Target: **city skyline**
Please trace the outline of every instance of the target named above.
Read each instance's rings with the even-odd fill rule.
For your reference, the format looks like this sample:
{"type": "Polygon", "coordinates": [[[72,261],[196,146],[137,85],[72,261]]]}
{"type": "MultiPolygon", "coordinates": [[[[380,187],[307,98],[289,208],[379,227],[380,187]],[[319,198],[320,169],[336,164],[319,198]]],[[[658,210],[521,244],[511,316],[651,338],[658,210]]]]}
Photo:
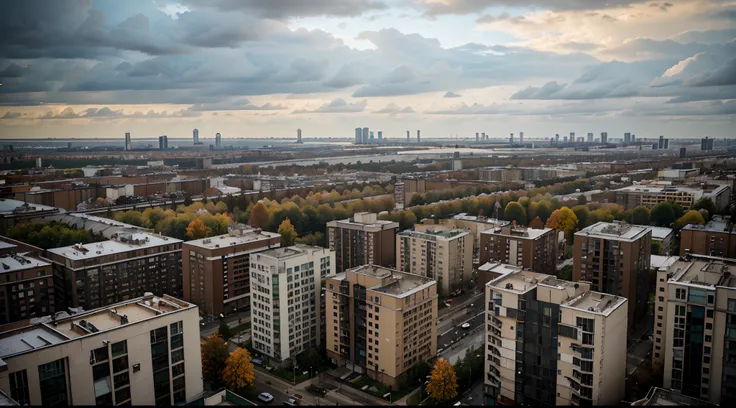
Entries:
{"type": "Polygon", "coordinates": [[[132,137],[190,138],[195,127],[207,138],[219,132],[230,137],[292,137],[298,127],[312,138],[332,137],[351,138],[357,125],[383,130],[385,139],[403,139],[406,129],[428,129],[421,134],[425,140],[458,134],[471,140],[478,131],[498,138],[524,130],[527,139],[548,138],[574,130],[577,135],[608,133],[615,139],[630,131],[638,138],[731,137],[736,115],[736,6],[716,0],[586,2],[582,1],[358,0],[307,2],[209,1],[191,0],[79,1],[65,0],[52,3],[27,1],[10,8],[0,19],[6,34],[0,52],[0,138],[117,138],[130,131],[132,137]]]}

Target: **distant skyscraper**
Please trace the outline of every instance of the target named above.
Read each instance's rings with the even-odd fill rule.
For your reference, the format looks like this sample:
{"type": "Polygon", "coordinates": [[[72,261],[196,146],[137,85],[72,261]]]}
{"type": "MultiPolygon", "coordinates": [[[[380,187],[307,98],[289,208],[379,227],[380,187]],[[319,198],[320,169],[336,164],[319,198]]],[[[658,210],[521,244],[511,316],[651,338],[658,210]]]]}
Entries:
{"type": "Polygon", "coordinates": [[[42,158],[40,157],[39,156],[36,160],[36,166],[37,168],[41,168],[42,166],[42,158]]]}
{"type": "Polygon", "coordinates": [[[601,144],[607,144],[607,132],[601,132],[601,135],[600,140],[601,144]]]}
{"type": "Polygon", "coordinates": [[[164,150],[168,149],[168,139],[166,135],[162,135],[164,136],[159,136],[159,148],[160,150],[164,150]]]}
{"type": "Polygon", "coordinates": [[[383,138],[382,135],[382,131],[379,131],[377,132],[378,142],[381,142],[383,138]]]}
{"type": "Polygon", "coordinates": [[[193,144],[195,144],[195,145],[199,143],[199,132],[197,128],[193,129],[193,144]]]}
{"type": "Polygon", "coordinates": [[[302,142],[302,133],[301,129],[297,129],[297,143],[301,144],[302,142]]]}
{"type": "Polygon", "coordinates": [[[668,149],[669,145],[669,139],[665,139],[664,136],[659,136],[658,144],[658,148],[661,149],[668,149]]]}
{"type": "Polygon", "coordinates": [[[67,147],[69,149],[73,148],[72,147],[72,142],[68,142],[67,147]]]}
{"type": "Polygon", "coordinates": [[[559,134],[555,134],[555,139],[554,137],[555,142],[559,142],[560,137],[559,134]]]}
{"type": "Polygon", "coordinates": [[[563,138],[563,143],[566,143],[564,144],[568,143],[568,138],[569,137],[565,136],[563,138]]]}
{"type": "Polygon", "coordinates": [[[625,133],[624,134],[624,143],[629,143],[631,140],[631,133],[627,133],[629,132],[625,133]]]}
{"type": "Polygon", "coordinates": [[[630,140],[632,143],[636,141],[636,137],[635,134],[631,134],[631,136],[630,140]]]}
{"type": "Polygon", "coordinates": [[[358,127],[359,128],[355,128],[355,144],[361,144],[362,140],[362,129],[358,127]]]}
{"type": "Polygon", "coordinates": [[[589,132],[587,135],[587,141],[588,143],[592,143],[594,139],[594,134],[589,132]]]}
{"type": "Polygon", "coordinates": [[[410,139],[410,132],[408,129],[406,132],[406,140],[409,141],[410,139]]]}
{"type": "Polygon", "coordinates": [[[475,139],[477,143],[479,140],[479,134],[477,131],[475,134],[475,139]]]}
{"type": "Polygon", "coordinates": [[[216,133],[215,138],[215,146],[217,149],[221,149],[222,147],[222,140],[221,135],[220,133],[216,133]]]}
{"type": "Polygon", "coordinates": [[[522,144],[524,143],[523,136],[524,138],[524,134],[523,132],[519,132],[519,143],[522,144]]]}
{"type": "Polygon", "coordinates": [[[511,144],[515,143],[514,142],[514,138],[513,133],[510,133],[509,142],[511,144]]]}
{"type": "Polygon", "coordinates": [[[131,151],[132,149],[132,147],[131,136],[129,132],[126,132],[125,135],[125,151],[131,151]]]}
{"type": "Polygon", "coordinates": [[[420,130],[417,130],[417,143],[420,143],[421,141],[420,134],[420,130]]]}
{"type": "Polygon", "coordinates": [[[369,136],[370,134],[369,143],[374,143],[374,131],[370,131],[369,136]]]}
{"type": "Polygon", "coordinates": [[[701,151],[704,151],[713,150],[713,145],[714,139],[710,139],[710,138],[706,136],[706,137],[701,139],[701,151]]]}
{"type": "Polygon", "coordinates": [[[570,132],[569,141],[570,143],[574,143],[575,141],[575,132],[570,132]]]}
{"type": "Polygon", "coordinates": [[[486,134],[484,131],[482,134],[481,140],[486,140],[487,138],[486,134]]]}
{"type": "Polygon", "coordinates": [[[364,127],[363,129],[362,127],[361,144],[367,144],[369,140],[369,129],[368,127],[364,127]]]}

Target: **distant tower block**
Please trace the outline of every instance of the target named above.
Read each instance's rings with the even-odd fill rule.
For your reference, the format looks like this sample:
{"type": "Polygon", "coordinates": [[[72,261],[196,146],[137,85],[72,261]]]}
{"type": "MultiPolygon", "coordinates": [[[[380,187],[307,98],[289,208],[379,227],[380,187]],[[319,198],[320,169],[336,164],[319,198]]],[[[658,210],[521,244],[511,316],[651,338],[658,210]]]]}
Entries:
{"type": "Polygon", "coordinates": [[[301,144],[302,142],[302,133],[301,129],[297,129],[297,143],[301,144]]]}
{"type": "Polygon", "coordinates": [[[132,145],[131,136],[129,132],[126,132],[125,135],[125,150],[127,151],[131,151],[132,149],[132,145]]]}
{"type": "Polygon", "coordinates": [[[382,131],[379,131],[377,132],[378,142],[381,142],[383,138],[382,133],[382,131]]]}
{"type": "Polygon", "coordinates": [[[40,157],[39,156],[36,160],[36,166],[37,168],[41,168],[42,166],[42,158],[40,157]]]}
{"type": "Polygon", "coordinates": [[[575,141],[575,132],[570,132],[570,136],[569,139],[570,143],[574,143],[575,141]]]}
{"type": "Polygon", "coordinates": [[[587,134],[587,142],[589,143],[593,143],[594,138],[594,134],[592,132],[587,134]]]}
{"type": "Polygon", "coordinates": [[[510,133],[509,142],[511,144],[515,143],[514,142],[514,138],[513,133],[510,133]]]}
{"type": "Polygon", "coordinates": [[[370,132],[368,127],[364,127],[363,129],[362,127],[361,144],[368,144],[369,138],[369,132],[370,132]]]}
{"type": "Polygon", "coordinates": [[[361,144],[362,133],[362,129],[360,128],[355,128],[355,144],[361,144]]]}
{"type": "Polygon", "coordinates": [[[479,134],[477,131],[475,134],[475,139],[477,143],[479,140],[479,134]]]}
{"type": "Polygon", "coordinates": [[[216,133],[215,138],[215,145],[217,149],[220,149],[222,146],[222,138],[220,133],[216,133]]]}
{"type": "Polygon", "coordinates": [[[600,140],[601,144],[607,144],[607,132],[601,132],[601,135],[600,140]]]}
{"type": "Polygon", "coordinates": [[[519,143],[522,144],[524,143],[523,137],[524,139],[524,134],[525,133],[521,132],[519,134],[519,143]]]}
{"type": "Polygon", "coordinates": [[[199,142],[199,132],[197,128],[193,129],[193,144],[198,144],[199,142]]]}
{"type": "Polygon", "coordinates": [[[484,131],[482,134],[482,140],[486,140],[487,139],[486,134],[484,131]]]}
{"type": "Polygon", "coordinates": [[[409,141],[410,139],[410,132],[408,129],[406,132],[406,140],[409,141]]]}
{"type": "Polygon", "coordinates": [[[417,130],[417,143],[420,143],[421,142],[420,131],[421,130],[417,130]]]}

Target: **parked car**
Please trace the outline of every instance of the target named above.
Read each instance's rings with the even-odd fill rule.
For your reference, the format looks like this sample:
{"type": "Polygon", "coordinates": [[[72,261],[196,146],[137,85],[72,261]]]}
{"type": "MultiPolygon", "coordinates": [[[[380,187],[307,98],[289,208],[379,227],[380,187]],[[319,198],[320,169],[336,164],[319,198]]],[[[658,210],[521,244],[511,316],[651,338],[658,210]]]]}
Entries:
{"type": "Polygon", "coordinates": [[[462,329],[468,329],[470,328],[470,324],[468,323],[463,323],[461,326],[462,329]]]}
{"type": "Polygon", "coordinates": [[[311,384],[308,386],[304,388],[309,392],[320,395],[321,396],[325,396],[327,391],[325,388],[317,386],[313,384],[311,384]]]}
{"type": "Polygon", "coordinates": [[[258,359],[253,359],[251,360],[252,364],[259,366],[261,366],[263,364],[262,360],[258,359]]]}
{"type": "Polygon", "coordinates": [[[453,299],[448,299],[444,302],[448,303],[452,303],[453,301],[453,299]]]}
{"type": "Polygon", "coordinates": [[[283,400],[282,405],[291,406],[297,406],[297,405],[291,402],[289,401],[291,400],[286,400],[288,401],[284,401],[283,400]]]}
{"type": "Polygon", "coordinates": [[[262,401],[266,403],[271,403],[273,400],[274,399],[272,395],[266,392],[262,392],[264,393],[260,393],[257,398],[262,401]]]}

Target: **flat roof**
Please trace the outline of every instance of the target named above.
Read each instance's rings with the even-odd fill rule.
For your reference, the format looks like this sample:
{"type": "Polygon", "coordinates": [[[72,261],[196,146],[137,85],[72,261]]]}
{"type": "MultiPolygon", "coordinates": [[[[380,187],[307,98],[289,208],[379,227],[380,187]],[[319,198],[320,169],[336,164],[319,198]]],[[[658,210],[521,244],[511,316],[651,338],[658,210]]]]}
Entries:
{"type": "Polygon", "coordinates": [[[489,282],[488,285],[489,285],[495,288],[519,294],[522,294],[536,287],[539,282],[550,276],[545,274],[523,270],[517,270],[499,277],[489,282]]]}
{"type": "Polygon", "coordinates": [[[536,239],[544,235],[553,230],[552,228],[535,229],[535,228],[520,227],[512,228],[507,225],[503,227],[497,227],[491,228],[481,232],[481,234],[488,234],[522,238],[523,239],[536,239]],[[506,234],[507,228],[510,233],[506,234]]]}
{"type": "Polygon", "coordinates": [[[247,228],[239,230],[234,230],[230,233],[212,237],[189,241],[184,244],[207,249],[214,249],[264,240],[269,240],[280,236],[280,234],[253,228],[247,228]]]}
{"type": "Polygon", "coordinates": [[[696,398],[685,395],[675,391],[663,389],[658,387],[653,387],[649,392],[646,398],[634,402],[631,406],[713,406],[709,402],[696,398]]]}
{"type": "Polygon", "coordinates": [[[732,259],[722,259],[702,257],[692,257],[688,258],[680,258],[674,262],[667,268],[667,272],[672,274],[668,282],[675,283],[680,283],[713,289],[718,286],[721,287],[736,288],[736,260],[732,259]]]}
{"type": "Polygon", "coordinates": [[[9,255],[0,255],[0,273],[4,273],[15,272],[28,269],[47,266],[51,266],[51,263],[45,261],[25,254],[16,254],[12,255],[8,254],[9,255]]]}
{"type": "Polygon", "coordinates": [[[632,242],[644,236],[649,231],[649,227],[634,225],[623,223],[610,223],[601,221],[575,233],[575,236],[588,236],[632,242]]]}
{"type": "Polygon", "coordinates": [[[318,251],[325,250],[327,248],[320,247],[301,244],[296,244],[289,247],[283,247],[265,250],[258,253],[259,256],[264,256],[273,258],[281,260],[303,255],[307,253],[311,250],[313,251],[318,250],[318,251]]]}
{"type": "Polygon", "coordinates": [[[398,227],[398,222],[391,221],[385,220],[377,220],[367,223],[356,222],[351,218],[341,220],[335,220],[328,222],[328,226],[331,223],[338,225],[352,226],[369,227],[371,226],[376,227],[392,226],[398,227]]]}
{"type": "Polygon", "coordinates": [[[59,209],[55,207],[42,205],[38,204],[28,203],[24,201],[9,199],[0,198],[0,213],[12,214],[14,210],[20,207],[26,207],[29,209],[20,213],[21,214],[26,214],[34,212],[48,211],[59,210],[59,209]]]}
{"type": "Polygon", "coordinates": [[[80,244],[59,248],[49,249],[48,252],[58,255],[71,260],[77,260],[90,259],[118,253],[124,253],[129,251],[156,247],[170,244],[181,243],[182,240],[146,232],[132,232],[123,234],[129,241],[124,243],[120,238],[94,243],[79,245],[80,244]],[[138,244],[134,243],[138,239],[138,244]]]}
{"type": "Polygon", "coordinates": [[[587,291],[581,295],[562,305],[573,308],[585,310],[587,312],[607,315],[626,302],[626,298],[599,292],[587,291]]]}
{"type": "Polygon", "coordinates": [[[680,258],[677,256],[668,256],[654,255],[650,255],[650,268],[657,270],[661,268],[667,268],[672,264],[680,258]]]}
{"type": "Polygon", "coordinates": [[[681,185],[665,184],[638,184],[625,187],[615,190],[616,191],[633,192],[652,193],[656,194],[668,192],[684,192],[692,194],[699,198],[705,193],[709,194],[717,192],[730,187],[727,185],[717,185],[695,186],[689,185],[685,186],[681,185]]]}
{"type": "Polygon", "coordinates": [[[5,241],[0,241],[0,249],[8,249],[17,247],[17,245],[11,243],[3,242],[5,241]]]}
{"type": "Polygon", "coordinates": [[[367,289],[393,296],[399,298],[407,296],[431,286],[436,283],[433,279],[403,272],[388,268],[374,265],[366,265],[348,270],[347,272],[366,275],[380,279],[389,279],[389,283],[374,286],[367,289]]]}
{"type": "Polygon", "coordinates": [[[507,264],[496,262],[486,262],[486,263],[478,267],[478,271],[489,272],[493,272],[498,273],[502,275],[509,273],[520,271],[522,270],[522,267],[514,265],[507,264]]]}
{"type": "Polygon", "coordinates": [[[418,231],[408,230],[400,232],[396,235],[405,236],[410,236],[418,238],[434,240],[434,239],[439,238],[450,240],[462,237],[471,234],[465,230],[459,229],[445,229],[439,228],[435,230],[430,227],[425,231],[418,231]]]}
{"type": "Polygon", "coordinates": [[[670,228],[663,227],[649,226],[643,226],[641,227],[646,227],[650,229],[652,232],[652,239],[657,239],[661,240],[664,239],[670,235],[674,233],[674,230],[670,228]]]}
{"type": "Polygon", "coordinates": [[[722,232],[736,234],[736,226],[730,225],[730,219],[718,216],[714,216],[707,224],[703,225],[693,224],[689,224],[684,227],[683,226],[683,230],[696,230],[700,231],[713,232],[722,232]]]}
{"type": "Polygon", "coordinates": [[[0,358],[6,358],[34,351],[43,348],[79,339],[109,330],[112,330],[165,314],[196,307],[184,301],[165,295],[161,297],[149,295],[143,297],[126,301],[52,321],[51,315],[43,318],[41,322],[30,323],[26,326],[0,333],[0,358]]]}
{"type": "Polygon", "coordinates": [[[452,218],[458,220],[474,222],[486,224],[501,225],[507,225],[511,223],[509,221],[501,220],[479,216],[471,216],[466,213],[461,213],[452,217],[452,218]]]}

